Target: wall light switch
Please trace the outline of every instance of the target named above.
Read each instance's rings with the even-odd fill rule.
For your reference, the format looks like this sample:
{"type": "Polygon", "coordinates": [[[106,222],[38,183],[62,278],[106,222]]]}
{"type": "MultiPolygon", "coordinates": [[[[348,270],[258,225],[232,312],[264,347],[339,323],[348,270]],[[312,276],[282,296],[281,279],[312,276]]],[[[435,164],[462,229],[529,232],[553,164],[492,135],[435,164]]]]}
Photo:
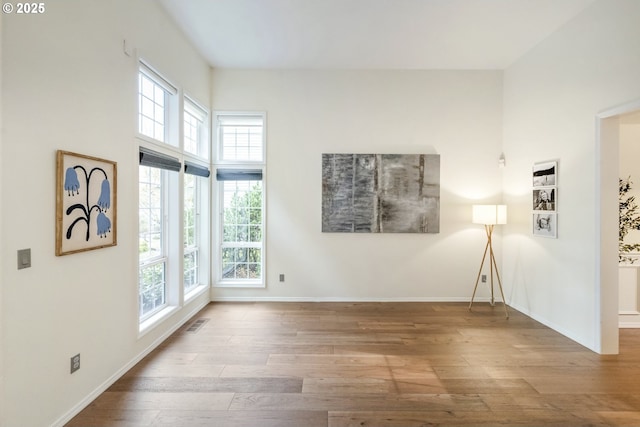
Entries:
{"type": "Polygon", "coordinates": [[[17,251],[17,265],[18,269],[23,269],[31,267],[31,249],[23,249],[17,251]]]}

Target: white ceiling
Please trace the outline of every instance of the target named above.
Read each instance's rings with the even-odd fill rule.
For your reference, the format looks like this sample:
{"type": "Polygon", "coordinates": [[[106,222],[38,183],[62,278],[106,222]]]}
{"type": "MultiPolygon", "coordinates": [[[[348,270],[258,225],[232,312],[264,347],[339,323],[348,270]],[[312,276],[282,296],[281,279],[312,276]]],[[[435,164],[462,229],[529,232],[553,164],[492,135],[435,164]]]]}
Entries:
{"type": "Polygon", "coordinates": [[[158,0],[212,66],[220,68],[313,68],[364,69],[504,69],[537,44],[587,7],[593,0],[158,0]]]}

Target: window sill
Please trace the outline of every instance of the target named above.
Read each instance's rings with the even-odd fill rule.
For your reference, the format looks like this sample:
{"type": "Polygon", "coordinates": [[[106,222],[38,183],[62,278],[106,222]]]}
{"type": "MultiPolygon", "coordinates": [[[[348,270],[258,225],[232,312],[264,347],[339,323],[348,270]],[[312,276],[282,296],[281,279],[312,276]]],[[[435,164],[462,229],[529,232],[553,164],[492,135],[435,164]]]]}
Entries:
{"type": "Polygon", "coordinates": [[[184,297],[185,304],[188,303],[194,299],[208,291],[209,287],[206,285],[200,285],[198,286],[197,286],[192,290],[186,293],[184,297]]]}
{"type": "Polygon", "coordinates": [[[228,281],[223,281],[215,283],[214,287],[225,288],[265,288],[266,284],[261,281],[244,281],[234,280],[236,281],[226,280],[228,281]]]}
{"type": "Polygon", "coordinates": [[[168,306],[149,318],[139,324],[139,328],[138,337],[139,338],[150,332],[158,326],[167,318],[177,311],[180,308],[177,306],[168,306]]]}

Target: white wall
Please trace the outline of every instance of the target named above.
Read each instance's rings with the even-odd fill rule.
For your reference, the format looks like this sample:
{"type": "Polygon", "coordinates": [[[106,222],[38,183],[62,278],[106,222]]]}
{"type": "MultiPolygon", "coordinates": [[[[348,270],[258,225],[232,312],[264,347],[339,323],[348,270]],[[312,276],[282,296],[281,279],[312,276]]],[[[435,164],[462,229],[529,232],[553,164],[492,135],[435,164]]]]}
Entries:
{"type": "MultiPolygon", "coordinates": [[[[216,299],[264,298],[325,300],[330,299],[357,300],[470,300],[486,239],[483,228],[470,224],[473,200],[500,202],[501,177],[497,162],[501,152],[502,73],[497,71],[262,71],[213,70],[212,93],[213,110],[263,110],[267,112],[267,289],[242,289],[214,288],[213,293],[216,299]],[[342,234],[321,232],[321,153],[436,153],[441,155],[441,221],[439,234],[342,234]],[[277,282],[279,273],[287,275],[284,283],[277,282]]],[[[487,289],[479,290],[479,297],[487,297],[487,289]]]]}
{"type": "MultiPolygon", "coordinates": [[[[600,185],[596,174],[596,115],[603,110],[640,98],[640,25],[640,2],[633,0],[599,0],[507,69],[504,78],[504,148],[508,163],[503,180],[505,199],[511,208],[510,223],[505,230],[503,264],[509,299],[515,307],[592,349],[600,351],[601,342],[598,292],[599,288],[598,230],[600,221],[597,194],[600,185]],[[558,240],[531,237],[531,167],[533,162],[559,159],[558,198],[558,240]]],[[[603,293],[616,292],[617,283],[603,283],[603,293]]]]}
{"type": "Polygon", "coordinates": [[[154,2],[146,0],[132,2],[125,0],[109,1],[59,0],[46,3],[46,12],[39,16],[4,15],[2,32],[2,107],[4,130],[2,142],[1,175],[2,213],[1,225],[2,349],[4,362],[2,426],[39,427],[63,422],[90,397],[102,388],[162,336],[181,323],[192,310],[208,301],[208,294],[182,309],[165,323],[142,338],[138,338],[137,305],[137,238],[137,179],[136,116],[137,58],[123,54],[123,39],[153,64],[205,105],[209,104],[210,69],[154,2]],[[118,246],[55,258],[55,155],[57,148],[115,160],[118,164],[118,246]],[[31,248],[33,268],[17,271],[16,266],[16,249],[31,248]],[[82,368],[73,375],[69,375],[69,357],[81,352],[82,368]]]}

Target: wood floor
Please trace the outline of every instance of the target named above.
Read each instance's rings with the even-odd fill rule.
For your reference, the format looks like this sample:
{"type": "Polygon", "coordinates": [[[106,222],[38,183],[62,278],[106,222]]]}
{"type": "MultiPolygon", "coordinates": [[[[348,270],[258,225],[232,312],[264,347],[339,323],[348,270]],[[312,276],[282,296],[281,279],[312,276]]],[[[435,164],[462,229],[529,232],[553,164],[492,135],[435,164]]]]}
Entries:
{"type": "Polygon", "coordinates": [[[189,331],[189,322],[72,420],[67,427],[132,426],[196,427],[201,426],[247,427],[452,426],[640,426],[640,330],[621,329],[621,355],[601,357],[512,309],[507,321],[502,306],[476,302],[472,313],[462,303],[211,303],[194,318],[205,321],[197,331],[189,331]]]}

